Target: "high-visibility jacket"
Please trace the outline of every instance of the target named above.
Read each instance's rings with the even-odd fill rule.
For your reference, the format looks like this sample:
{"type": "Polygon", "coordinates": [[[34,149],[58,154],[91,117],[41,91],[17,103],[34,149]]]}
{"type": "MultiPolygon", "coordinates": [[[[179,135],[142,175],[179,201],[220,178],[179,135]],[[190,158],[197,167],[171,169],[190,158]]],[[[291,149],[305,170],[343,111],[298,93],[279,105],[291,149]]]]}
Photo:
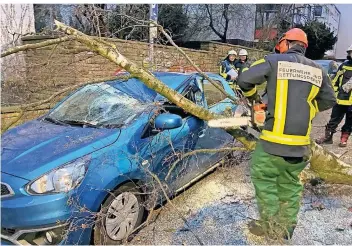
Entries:
{"type": "Polygon", "coordinates": [[[239,76],[242,72],[244,68],[248,68],[250,67],[250,63],[247,60],[243,62],[241,60],[237,60],[235,63],[235,67],[239,74],[239,76]]]}
{"type": "Polygon", "coordinates": [[[236,59],[234,62],[231,62],[227,57],[226,59],[222,61],[219,70],[220,70],[219,73],[223,78],[225,78],[232,89],[235,89],[236,85],[236,82],[233,80],[231,80],[231,76],[226,73],[228,72],[232,69],[236,70],[235,63],[236,63],[236,59]]]}
{"type": "Polygon", "coordinates": [[[342,86],[352,79],[352,61],[347,61],[342,64],[339,67],[335,77],[333,78],[332,82],[337,98],[337,103],[340,105],[352,105],[352,91],[346,92],[343,90],[342,86]]]}
{"type": "Polygon", "coordinates": [[[246,97],[252,96],[256,93],[256,85],[261,84],[267,80],[267,94],[268,98],[267,113],[265,125],[260,137],[263,148],[265,152],[275,155],[289,157],[301,157],[306,156],[310,142],[311,123],[317,112],[329,109],[336,103],[336,99],[332,85],[328,76],[319,65],[304,56],[304,48],[300,46],[296,45],[284,54],[269,54],[263,59],[257,61],[252,64],[250,68],[243,71],[238,80],[238,84],[246,97]]]}

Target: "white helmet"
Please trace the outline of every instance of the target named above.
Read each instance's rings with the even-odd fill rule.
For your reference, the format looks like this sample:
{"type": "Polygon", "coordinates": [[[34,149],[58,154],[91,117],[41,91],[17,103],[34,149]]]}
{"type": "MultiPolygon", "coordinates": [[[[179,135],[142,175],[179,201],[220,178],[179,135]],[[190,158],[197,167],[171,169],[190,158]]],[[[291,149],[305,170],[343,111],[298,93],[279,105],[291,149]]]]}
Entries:
{"type": "Polygon", "coordinates": [[[239,55],[242,56],[248,56],[248,52],[244,49],[242,49],[239,51],[239,55]]]}
{"type": "Polygon", "coordinates": [[[352,45],[347,49],[347,53],[348,52],[352,51],[352,45]]]}
{"type": "Polygon", "coordinates": [[[228,55],[233,55],[237,56],[237,52],[234,50],[230,50],[229,52],[228,50],[228,55]]]}

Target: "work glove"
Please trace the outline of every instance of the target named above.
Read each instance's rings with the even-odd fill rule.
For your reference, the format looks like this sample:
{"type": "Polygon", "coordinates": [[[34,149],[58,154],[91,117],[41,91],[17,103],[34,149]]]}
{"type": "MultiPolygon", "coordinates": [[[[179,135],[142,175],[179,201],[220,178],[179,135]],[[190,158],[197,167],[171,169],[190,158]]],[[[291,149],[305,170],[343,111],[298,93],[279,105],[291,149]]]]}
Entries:
{"type": "Polygon", "coordinates": [[[347,93],[349,93],[352,89],[352,78],[350,78],[350,80],[348,82],[343,85],[342,84],[342,89],[347,93]]]}

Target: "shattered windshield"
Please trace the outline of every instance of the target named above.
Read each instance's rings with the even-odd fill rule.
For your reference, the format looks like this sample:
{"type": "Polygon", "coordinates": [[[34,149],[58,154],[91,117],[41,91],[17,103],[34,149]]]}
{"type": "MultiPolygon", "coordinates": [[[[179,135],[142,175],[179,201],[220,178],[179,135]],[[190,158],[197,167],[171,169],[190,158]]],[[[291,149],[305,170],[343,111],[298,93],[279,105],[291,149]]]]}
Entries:
{"type": "Polygon", "coordinates": [[[136,99],[110,85],[102,82],[101,84],[87,85],[72,95],[49,114],[45,119],[55,123],[60,123],[72,125],[79,125],[79,124],[93,127],[95,126],[112,125],[118,127],[128,124],[134,117],[142,112],[147,106],[136,99]]]}

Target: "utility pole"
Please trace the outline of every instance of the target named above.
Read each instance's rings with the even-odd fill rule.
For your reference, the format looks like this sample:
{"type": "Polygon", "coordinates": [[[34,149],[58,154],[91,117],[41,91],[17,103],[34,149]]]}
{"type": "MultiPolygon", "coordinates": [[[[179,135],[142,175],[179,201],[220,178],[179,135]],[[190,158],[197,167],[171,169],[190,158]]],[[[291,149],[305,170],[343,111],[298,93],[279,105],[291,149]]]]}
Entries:
{"type": "MultiPolygon", "coordinates": [[[[149,29],[149,66],[151,71],[155,70],[154,69],[154,40],[156,39],[157,35],[157,27],[153,26],[153,24],[150,24],[149,29]]],[[[150,20],[156,22],[157,22],[158,14],[158,5],[156,4],[150,4],[150,20]]]]}

